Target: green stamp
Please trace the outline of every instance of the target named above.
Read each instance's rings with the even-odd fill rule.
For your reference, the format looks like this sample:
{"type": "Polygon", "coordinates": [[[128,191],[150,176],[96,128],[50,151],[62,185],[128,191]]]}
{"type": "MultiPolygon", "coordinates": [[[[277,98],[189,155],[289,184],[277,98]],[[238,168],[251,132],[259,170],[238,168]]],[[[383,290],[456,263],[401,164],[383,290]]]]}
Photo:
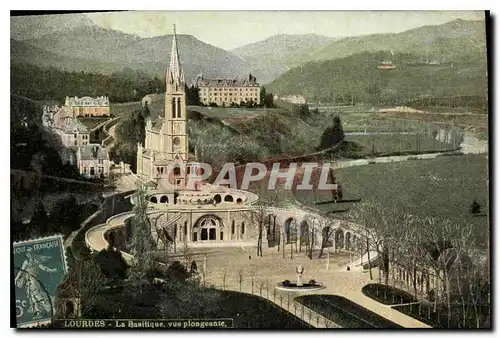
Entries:
{"type": "Polygon", "coordinates": [[[62,281],[67,271],[66,259],[62,236],[51,236],[37,239],[14,243],[13,248],[13,254],[15,277],[16,315],[18,328],[35,326],[50,323],[54,315],[55,301],[58,286],[62,281]]]}

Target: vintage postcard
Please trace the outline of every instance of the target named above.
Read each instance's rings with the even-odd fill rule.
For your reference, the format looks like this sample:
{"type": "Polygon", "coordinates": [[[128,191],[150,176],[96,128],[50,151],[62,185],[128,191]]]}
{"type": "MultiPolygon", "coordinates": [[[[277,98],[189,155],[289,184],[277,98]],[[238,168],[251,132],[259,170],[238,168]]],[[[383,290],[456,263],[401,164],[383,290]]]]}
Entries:
{"type": "Polygon", "coordinates": [[[59,329],[159,329],[173,330],[390,328],[491,329],[490,223],[488,146],[489,100],[488,91],[489,11],[209,11],[127,11],[59,14],[11,12],[11,223],[13,267],[12,327],[47,327],[59,329]]]}

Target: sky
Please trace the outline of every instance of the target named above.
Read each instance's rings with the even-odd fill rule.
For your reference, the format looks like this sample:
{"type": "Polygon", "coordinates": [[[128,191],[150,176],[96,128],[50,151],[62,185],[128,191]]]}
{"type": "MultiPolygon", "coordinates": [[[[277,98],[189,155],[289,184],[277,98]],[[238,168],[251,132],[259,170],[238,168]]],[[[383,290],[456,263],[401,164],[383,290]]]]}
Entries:
{"type": "Polygon", "coordinates": [[[190,34],[202,41],[227,50],[262,40],[277,34],[316,34],[334,37],[342,37],[381,33],[400,32],[420,26],[442,24],[456,19],[475,20],[484,20],[484,12],[479,11],[325,11],[177,11],[136,11],[132,12],[111,12],[86,14],[94,23],[105,28],[109,28],[144,37],[150,37],[168,34],[172,34],[172,25],[176,24],[178,34],[190,34]]]}

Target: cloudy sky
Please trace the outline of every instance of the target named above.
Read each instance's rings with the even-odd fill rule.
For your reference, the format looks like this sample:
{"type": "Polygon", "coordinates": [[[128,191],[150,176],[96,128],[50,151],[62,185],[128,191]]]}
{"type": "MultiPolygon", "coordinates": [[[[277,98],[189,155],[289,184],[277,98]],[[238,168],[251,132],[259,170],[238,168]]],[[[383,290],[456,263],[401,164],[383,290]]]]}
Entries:
{"type": "Polygon", "coordinates": [[[100,26],[115,29],[145,37],[171,34],[172,24],[176,24],[178,33],[185,34],[190,34],[207,43],[226,49],[230,49],[261,40],[276,34],[305,34],[312,33],[334,37],[338,37],[390,32],[399,32],[420,26],[441,24],[459,18],[469,20],[484,20],[484,12],[460,11],[352,11],[348,12],[336,11],[236,11],[179,11],[175,12],[159,11],[138,11],[136,12],[115,12],[87,14],[92,21],[100,26]]]}

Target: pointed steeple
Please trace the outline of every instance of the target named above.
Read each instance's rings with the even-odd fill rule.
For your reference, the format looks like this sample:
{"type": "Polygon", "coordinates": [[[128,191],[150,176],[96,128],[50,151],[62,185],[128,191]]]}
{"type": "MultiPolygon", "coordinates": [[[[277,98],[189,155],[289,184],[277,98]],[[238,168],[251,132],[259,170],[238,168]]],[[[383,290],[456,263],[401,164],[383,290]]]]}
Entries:
{"type": "Polygon", "coordinates": [[[173,32],[174,32],[172,40],[171,57],[170,61],[168,74],[170,75],[169,81],[172,83],[184,84],[184,75],[180,65],[179,55],[177,45],[177,41],[175,25],[174,23],[173,32]]]}

